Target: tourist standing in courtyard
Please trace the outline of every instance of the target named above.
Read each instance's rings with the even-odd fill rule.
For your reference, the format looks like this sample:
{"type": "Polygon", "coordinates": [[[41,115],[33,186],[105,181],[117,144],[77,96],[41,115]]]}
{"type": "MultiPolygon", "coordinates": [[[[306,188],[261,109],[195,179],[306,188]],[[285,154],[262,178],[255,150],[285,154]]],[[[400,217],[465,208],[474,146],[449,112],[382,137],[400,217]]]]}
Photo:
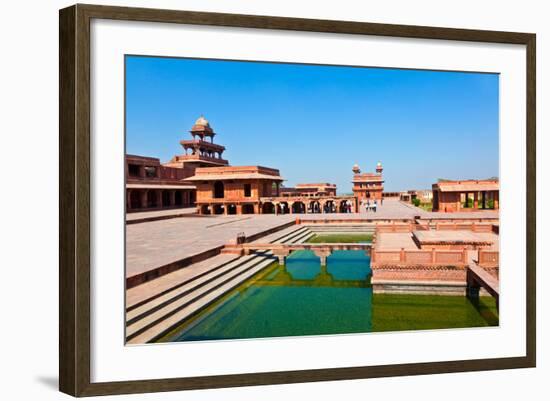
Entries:
{"type": "Polygon", "coordinates": [[[377,209],[377,202],[378,201],[374,200],[373,207],[372,207],[374,212],[376,213],[377,209]]]}

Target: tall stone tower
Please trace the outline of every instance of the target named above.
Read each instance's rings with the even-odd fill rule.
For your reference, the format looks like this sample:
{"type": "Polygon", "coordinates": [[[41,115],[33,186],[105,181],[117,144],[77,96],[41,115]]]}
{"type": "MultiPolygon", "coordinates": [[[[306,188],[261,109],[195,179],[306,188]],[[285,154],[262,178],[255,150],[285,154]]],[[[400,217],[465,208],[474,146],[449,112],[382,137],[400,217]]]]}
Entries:
{"type": "Polygon", "coordinates": [[[222,158],[222,155],[225,150],[224,146],[214,143],[214,137],[216,134],[206,119],[201,115],[196,121],[190,131],[189,131],[193,139],[181,140],[180,143],[184,149],[185,154],[173,156],[170,162],[163,164],[168,167],[191,168],[194,169],[198,167],[208,167],[225,166],[229,165],[228,161],[222,158]]]}
{"type": "Polygon", "coordinates": [[[375,200],[379,201],[382,199],[383,185],[384,181],[382,175],[383,168],[381,163],[378,162],[375,173],[362,173],[359,167],[356,163],[352,169],[354,174],[352,182],[353,184],[353,192],[359,202],[367,200],[371,201],[375,200]]]}

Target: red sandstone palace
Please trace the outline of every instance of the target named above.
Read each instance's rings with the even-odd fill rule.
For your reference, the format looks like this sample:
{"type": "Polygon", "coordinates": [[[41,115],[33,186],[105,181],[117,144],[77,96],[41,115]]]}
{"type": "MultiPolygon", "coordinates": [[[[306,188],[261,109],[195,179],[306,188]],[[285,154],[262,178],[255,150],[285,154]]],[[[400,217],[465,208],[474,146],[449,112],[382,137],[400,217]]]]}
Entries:
{"type": "Polygon", "coordinates": [[[360,203],[364,201],[371,201],[375,200],[380,201],[383,196],[383,185],[384,181],[382,175],[383,168],[380,162],[378,162],[375,173],[361,173],[359,166],[355,164],[352,170],[354,174],[352,182],[353,184],[353,192],[360,203]]]}
{"type": "Polygon", "coordinates": [[[470,180],[454,181],[442,180],[432,186],[433,198],[433,211],[448,212],[458,212],[464,209],[474,210],[483,209],[499,209],[499,183],[497,179],[491,179],[489,180],[470,180]]]}
{"type": "MultiPolygon", "coordinates": [[[[126,208],[127,212],[195,206],[199,214],[271,214],[306,213],[354,213],[359,211],[360,204],[367,201],[380,201],[386,197],[403,197],[403,193],[384,193],[383,166],[379,161],[374,172],[362,173],[357,163],[353,167],[353,195],[339,197],[335,183],[310,183],[298,184],[294,187],[282,186],[284,180],[278,169],[260,166],[230,166],[228,160],[222,158],[225,147],[214,142],[216,134],[208,121],[201,115],[190,130],[191,139],[179,141],[185,153],[174,157],[168,162],[163,164],[156,158],[132,155],[126,155],[126,208]]],[[[429,195],[433,194],[433,211],[451,212],[499,207],[499,180],[466,180],[462,181],[441,181],[433,185],[429,195]]],[[[407,200],[417,195],[410,193],[407,200]]]]}

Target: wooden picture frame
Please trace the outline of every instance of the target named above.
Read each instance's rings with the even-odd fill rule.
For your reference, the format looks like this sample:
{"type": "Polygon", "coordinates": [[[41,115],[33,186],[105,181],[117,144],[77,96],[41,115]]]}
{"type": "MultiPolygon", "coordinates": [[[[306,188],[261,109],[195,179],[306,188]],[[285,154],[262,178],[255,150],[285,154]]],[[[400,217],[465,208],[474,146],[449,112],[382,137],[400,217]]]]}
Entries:
{"type": "Polygon", "coordinates": [[[59,106],[60,138],[60,220],[59,365],[59,387],[62,392],[75,396],[87,396],[274,384],[323,381],[486,370],[534,367],[536,360],[536,261],[536,154],[535,57],[536,39],[535,34],[352,22],[150,9],[86,5],[76,5],[60,10],[59,18],[60,36],[60,102],[59,106]],[[90,21],[95,18],[102,19],[201,25],[383,36],[526,45],[527,94],[527,115],[526,124],[527,140],[526,249],[526,356],[519,357],[406,364],[255,373],[212,376],[92,383],[90,377],[91,350],[90,315],[90,121],[90,21]]]}

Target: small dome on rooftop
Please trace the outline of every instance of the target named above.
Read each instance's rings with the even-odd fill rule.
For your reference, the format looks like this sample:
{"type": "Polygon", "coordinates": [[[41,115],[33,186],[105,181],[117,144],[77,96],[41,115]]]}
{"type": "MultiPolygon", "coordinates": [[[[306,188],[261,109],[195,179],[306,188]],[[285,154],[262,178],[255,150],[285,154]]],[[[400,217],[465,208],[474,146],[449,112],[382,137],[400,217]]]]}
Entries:
{"type": "Polygon", "coordinates": [[[208,120],[205,119],[202,115],[196,120],[195,125],[198,125],[206,127],[210,127],[208,120]]]}

